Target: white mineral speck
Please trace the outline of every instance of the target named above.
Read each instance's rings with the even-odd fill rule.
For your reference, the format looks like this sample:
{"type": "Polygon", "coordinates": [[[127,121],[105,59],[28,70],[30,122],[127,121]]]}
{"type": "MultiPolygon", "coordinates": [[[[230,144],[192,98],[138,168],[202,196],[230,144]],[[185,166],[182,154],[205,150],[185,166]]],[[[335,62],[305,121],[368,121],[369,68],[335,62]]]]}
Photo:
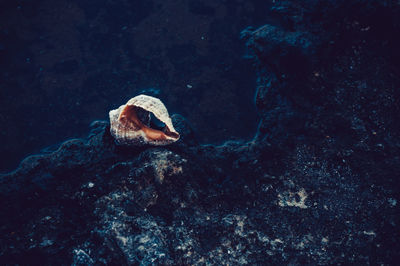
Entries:
{"type": "Polygon", "coordinates": [[[397,205],[397,200],[393,198],[389,198],[388,200],[389,204],[393,207],[397,205]]]}

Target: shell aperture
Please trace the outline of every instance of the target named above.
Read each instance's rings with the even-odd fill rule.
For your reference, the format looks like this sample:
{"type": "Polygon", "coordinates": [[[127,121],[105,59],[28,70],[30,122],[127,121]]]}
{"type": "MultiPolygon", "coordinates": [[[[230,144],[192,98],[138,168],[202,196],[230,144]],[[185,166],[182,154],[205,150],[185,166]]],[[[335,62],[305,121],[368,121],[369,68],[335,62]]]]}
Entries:
{"type": "Polygon", "coordinates": [[[147,144],[156,145],[166,145],[174,142],[178,140],[180,136],[178,132],[174,129],[171,119],[165,106],[158,98],[146,95],[139,95],[129,100],[126,104],[121,106],[117,109],[113,110],[109,113],[111,126],[110,131],[116,142],[121,145],[143,145],[147,144]],[[161,122],[151,123],[151,114],[161,122]],[[151,127],[152,123],[158,126],[155,128],[151,127]],[[166,125],[162,128],[158,127],[161,124],[166,125]]]}

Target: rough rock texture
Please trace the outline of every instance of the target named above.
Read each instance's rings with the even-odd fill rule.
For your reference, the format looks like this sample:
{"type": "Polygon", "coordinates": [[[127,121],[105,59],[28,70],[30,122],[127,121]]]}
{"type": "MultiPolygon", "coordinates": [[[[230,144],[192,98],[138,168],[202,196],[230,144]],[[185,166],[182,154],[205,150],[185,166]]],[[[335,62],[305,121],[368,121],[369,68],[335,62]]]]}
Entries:
{"type": "Polygon", "coordinates": [[[22,264],[33,261],[46,265],[85,265],[104,264],[127,265],[204,265],[319,264],[394,265],[400,248],[398,227],[400,222],[399,199],[400,146],[398,121],[399,116],[400,84],[399,75],[400,63],[399,40],[394,37],[400,34],[400,5],[394,1],[310,1],[303,5],[292,1],[277,1],[271,12],[275,15],[275,22],[256,29],[248,28],[241,33],[248,48],[248,57],[255,61],[258,77],[255,98],[261,120],[255,138],[249,142],[227,142],[223,145],[197,145],[195,133],[182,116],[173,115],[172,120],[182,138],[179,142],[160,148],[123,148],[114,145],[107,123],[99,121],[92,124],[92,131],[87,139],[67,141],[54,152],[27,158],[16,171],[0,177],[0,258],[1,262],[22,264]]]}

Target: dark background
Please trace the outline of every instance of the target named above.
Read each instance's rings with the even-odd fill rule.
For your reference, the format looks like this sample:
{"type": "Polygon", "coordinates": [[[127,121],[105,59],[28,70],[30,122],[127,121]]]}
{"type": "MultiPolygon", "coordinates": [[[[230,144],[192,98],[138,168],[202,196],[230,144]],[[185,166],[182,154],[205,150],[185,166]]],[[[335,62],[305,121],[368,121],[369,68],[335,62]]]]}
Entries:
{"type": "Polygon", "coordinates": [[[253,101],[256,77],[250,62],[244,59],[244,45],[239,39],[240,33],[247,25],[258,26],[265,24],[270,1],[224,1],[206,0],[202,1],[152,0],[141,1],[121,0],[111,1],[103,0],[89,1],[67,0],[0,1],[0,155],[0,172],[12,170],[26,155],[38,152],[44,147],[54,145],[68,138],[85,136],[92,121],[98,119],[108,119],[109,110],[114,109],[139,93],[145,93],[161,98],[171,113],[181,113],[195,129],[197,137],[201,143],[219,143],[233,139],[249,139],[253,137],[257,122],[257,116],[253,101]]]}

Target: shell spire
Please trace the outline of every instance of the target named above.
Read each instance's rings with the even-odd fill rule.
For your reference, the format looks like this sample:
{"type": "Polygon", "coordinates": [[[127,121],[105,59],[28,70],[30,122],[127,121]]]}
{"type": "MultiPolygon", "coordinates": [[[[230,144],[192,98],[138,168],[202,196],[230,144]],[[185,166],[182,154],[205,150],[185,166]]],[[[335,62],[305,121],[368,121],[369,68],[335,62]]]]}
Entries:
{"type": "Polygon", "coordinates": [[[142,94],[130,99],[126,104],[121,106],[117,109],[109,111],[110,123],[110,130],[111,134],[115,139],[116,143],[122,145],[143,145],[147,144],[154,145],[166,145],[177,141],[180,137],[179,133],[175,130],[167,109],[160,99],[150,96],[142,94]],[[151,120],[151,114],[162,122],[164,126],[161,128],[157,128],[151,120]]]}

